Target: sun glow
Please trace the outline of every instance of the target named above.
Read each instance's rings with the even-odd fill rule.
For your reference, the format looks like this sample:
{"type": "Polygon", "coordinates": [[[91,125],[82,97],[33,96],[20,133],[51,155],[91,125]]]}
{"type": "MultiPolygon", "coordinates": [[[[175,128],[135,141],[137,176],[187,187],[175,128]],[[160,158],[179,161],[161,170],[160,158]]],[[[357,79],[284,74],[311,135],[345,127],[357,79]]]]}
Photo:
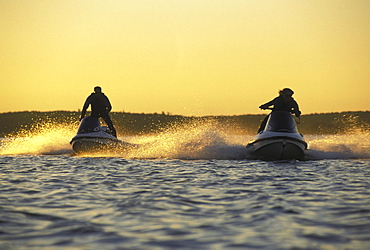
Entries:
{"type": "Polygon", "coordinates": [[[21,0],[17,1],[1,1],[0,31],[1,73],[2,103],[0,112],[31,110],[80,110],[84,100],[95,85],[100,85],[111,100],[114,111],[145,112],[168,112],[184,115],[259,114],[258,106],[276,96],[279,89],[286,87],[292,88],[303,112],[310,113],[362,110],[369,109],[368,95],[370,88],[369,60],[370,56],[370,4],[367,0],[349,1],[342,0],[334,1],[228,1],[224,0],[204,1],[140,0],[136,1],[122,0],[102,1],[94,0],[58,1],[21,0]]]}

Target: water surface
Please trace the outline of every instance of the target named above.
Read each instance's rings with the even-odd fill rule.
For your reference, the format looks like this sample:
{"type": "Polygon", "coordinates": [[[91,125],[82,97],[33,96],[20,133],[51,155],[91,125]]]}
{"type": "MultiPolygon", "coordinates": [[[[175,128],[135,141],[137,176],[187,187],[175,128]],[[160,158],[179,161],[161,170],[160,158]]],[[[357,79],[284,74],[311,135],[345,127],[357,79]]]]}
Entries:
{"type": "Polygon", "coordinates": [[[66,134],[56,139],[41,135],[12,139],[3,139],[0,158],[0,249],[172,249],[176,248],[195,249],[365,249],[370,246],[370,159],[368,138],[359,135],[327,136],[306,136],[310,146],[308,161],[283,161],[267,162],[249,159],[244,146],[251,137],[222,135],[209,130],[204,130],[197,133],[186,134],[181,132],[152,137],[124,138],[135,142],[146,143],[145,149],[119,155],[95,155],[73,156],[66,134]]]}

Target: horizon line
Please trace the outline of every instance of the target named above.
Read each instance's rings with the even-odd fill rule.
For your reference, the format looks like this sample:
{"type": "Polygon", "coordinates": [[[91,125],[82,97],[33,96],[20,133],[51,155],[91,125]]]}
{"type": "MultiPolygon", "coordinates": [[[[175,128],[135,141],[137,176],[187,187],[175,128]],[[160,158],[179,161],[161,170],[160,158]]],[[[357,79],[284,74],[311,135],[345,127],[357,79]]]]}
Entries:
{"type": "MultiPolygon", "coordinates": [[[[174,116],[195,117],[207,117],[228,116],[234,116],[255,115],[268,115],[265,113],[245,114],[239,114],[227,115],[223,114],[217,115],[188,115],[174,114],[168,111],[166,113],[165,111],[149,113],[141,112],[118,111],[117,111],[112,111],[109,113],[123,113],[132,114],[153,115],[163,115],[174,116]]],[[[21,113],[30,112],[28,113],[36,112],[40,113],[45,112],[74,112],[79,113],[82,111],[78,109],[79,110],[51,110],[47,111],[33,110],[13,111],[0,112],[0,116],[1,114],[14,113],[21,113]]],[[[346,113],[365,112],[370,112],[370,110],[358,110],[354,111],[344,111],[324,112],[318,112],[303,114],[301,116],[309,115],[322,114],[346,113]]]]}

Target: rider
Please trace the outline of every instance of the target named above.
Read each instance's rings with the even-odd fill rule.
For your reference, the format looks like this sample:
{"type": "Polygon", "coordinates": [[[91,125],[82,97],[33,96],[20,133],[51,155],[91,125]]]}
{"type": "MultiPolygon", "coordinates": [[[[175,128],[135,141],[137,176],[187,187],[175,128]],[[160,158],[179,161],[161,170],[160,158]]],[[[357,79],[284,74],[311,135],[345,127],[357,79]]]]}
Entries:
{"type": "Polygon", "coordinates": [[[94,117],[98,117],[96,118],[102,117],[108,126],[112,134],[112,135],[116,137],[116,131],[114,127],[111,119],[109,113],[111,111],[112,107],[109,100],[107,96],[105,96],[102,92],[101,87],[97,86],[94,89],[94,93],[91,94],[86,100],[81,113],[80,120],[81,120],[85,117],[86,111],[90,104],[91,104],[91,116],[94,117]]]}
{"type": "MultiPolygon", "coordinates": [[[[288,88],[283,88],[285,89],[279,91],[279,96],[268,102],[258,107],[261,109],[272,109],[269,107],[273,105],[272,112],[277,111],[285,111],[289,112],[294,113],[296,117],[300,117],[301,112],[300,111],[297,102],[293,99],[292,95],[295,93],[290,89],[288,88]]],[[[262,122],[258,131],[258,133],[259,133],[264,130],[265,127],[268,119],[267,115],[262,122]]]]}

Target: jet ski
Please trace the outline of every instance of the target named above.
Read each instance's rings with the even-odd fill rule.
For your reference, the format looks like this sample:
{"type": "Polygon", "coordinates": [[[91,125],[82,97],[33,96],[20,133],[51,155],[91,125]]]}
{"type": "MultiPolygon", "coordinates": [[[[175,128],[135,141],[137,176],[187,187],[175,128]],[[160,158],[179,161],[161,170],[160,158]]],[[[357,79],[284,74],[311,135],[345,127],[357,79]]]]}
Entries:
{"type": "Polygon", "coordinates": [[[121,152],[125,150],[130,149],[137,147],[137,145],[121,141],[110,133],[109,128],[105,126],[101,126],[99,119],[100,118],[89,116],[82,119],[76,135],[71,139],[70,143],[74,152],[78,154],[84,153],[105,152],[121,152]]]}
{"type": "Polygon", "coordinates": [[[264,160],[289,160],[293,159],[302,160],[304,159],[304,152],[307,148],[307,144],[304,139],[302,134],[298,132],[295,120],[289,112],[283,111],[274,111],[269,116],[264,130],[257,134],[252,142],[248,143],[246,147],[254,158],[264,160]]]}

